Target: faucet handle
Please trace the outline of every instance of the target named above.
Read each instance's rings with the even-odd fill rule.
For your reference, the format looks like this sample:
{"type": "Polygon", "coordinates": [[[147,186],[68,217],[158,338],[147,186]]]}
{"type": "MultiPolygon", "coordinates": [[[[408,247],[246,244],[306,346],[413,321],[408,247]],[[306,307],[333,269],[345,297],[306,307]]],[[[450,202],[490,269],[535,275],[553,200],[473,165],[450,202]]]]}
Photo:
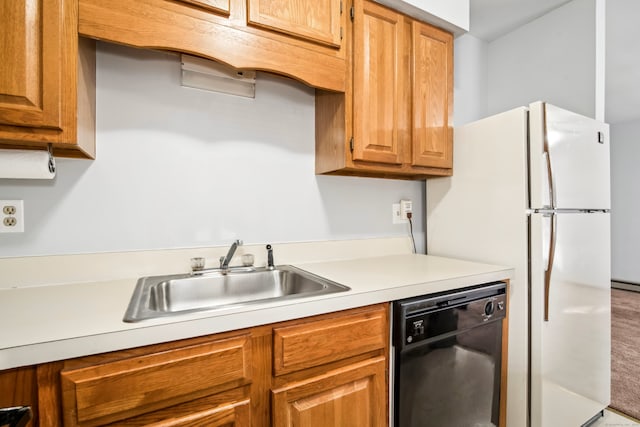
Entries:
{"type": "Polygon", "coordinates": [[[192,272],[199,271],[203,270],[205,266],[205,258],[201,257],[195,257],[190,259],[192,272]]]}

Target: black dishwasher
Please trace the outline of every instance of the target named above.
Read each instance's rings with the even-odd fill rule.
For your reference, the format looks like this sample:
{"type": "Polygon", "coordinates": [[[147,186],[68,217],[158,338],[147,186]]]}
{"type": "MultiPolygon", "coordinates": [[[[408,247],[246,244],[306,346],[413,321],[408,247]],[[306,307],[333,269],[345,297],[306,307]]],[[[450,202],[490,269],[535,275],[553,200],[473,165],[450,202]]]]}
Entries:
{"type": "Polygon", "coordinates": [[[499,425],[502,340],[502,321],[505,317],[506,307],[506,283],[495,282],[459,290],[396,301],[393,306],[394,336],[394,427],[490,427],[499,425]]]}

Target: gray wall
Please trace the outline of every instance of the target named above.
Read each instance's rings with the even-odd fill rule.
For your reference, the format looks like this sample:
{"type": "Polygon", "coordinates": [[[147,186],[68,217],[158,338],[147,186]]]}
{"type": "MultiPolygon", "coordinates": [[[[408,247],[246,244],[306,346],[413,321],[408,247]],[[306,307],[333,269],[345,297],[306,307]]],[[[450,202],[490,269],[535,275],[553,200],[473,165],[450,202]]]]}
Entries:
{"type": "MultiPolygon", "coordinates": [[[[596,0],[574,0],[527,24],[489,43],[488,50],[488,113],[494,114],[539,100],[546,101],[566,109],[591,117],[596,117],[596,112],[604,109],[598,103],[604,103],[603,96],[596,96],[598,88],[604,90],[604,73],[599,73],[600,65],[604,68],[604,58],[599,62],[595,57],[604,53],[597,51],[596,41],[601,31],[604,38],[604,30],[596,26],[596,0]]],[[[603,22],[604,16],[597,18],[603,22]]]]}
{"type": "Polygon", "coordinates": [[[612,279],[640,284],[640,264],[637,257],[640,252],[640,172],[638,168],[640,157],[640,99],[638,95],[637,82],[638,78],[637,67],[638,43],[640,39],[640,28],[637,24],[637,18],[640,14],[640,3],[636,0],[608,0],[607,5],[607,40],[606,121],[611,123],[611,157],[612,205],[611,217],[612,221],[612,279]]]}
{"type": "Polygon", "coordinates": [[[416,220],[414,229],[419,251],[424,248],[424,182],[345,177],[315,176],[314,171],[314,90],[291,80],[262,73],[258,75],[255,100],[181,87],[179,56],[99,43],[97,57],[97,157],[95,161],[58,159],[58,174],[54,181],[0,180],[0,199],[23,199],[25,208],[25,234],[0,234],[0,257],[140,250],[223,245],[238,237],[249,243],[335,240],[408,235],[408,226],[391,224],[391,204],[405,197],[413,200],[416,220]]]}
{"type": "Polygon", "coordinates": [[[636,283],[640,283],[640,264],[638,257],[640,250],[640,172],[637,162],[640,158],[640,120],[614,124],[610,126],[611,144],[611,166],[612,205],[611,209],[612,243],[612,279],[636,283]]]}
{"type": "Polygon", "coordinates": [[[459,126],[487,116],[488,80],[488,43],[469,34],[455,38],[454,45],[454,125],[459,126]]]}
{"type": "Polygon", "coordinates": [[[546,101],[576,112],[601,119],[604,111],[604,10],[602,0],[574,0],[490,42],[482,40],[470,34],[455,38],[454,53],[454,118],[456,126],[540,100],[546,101]]]}

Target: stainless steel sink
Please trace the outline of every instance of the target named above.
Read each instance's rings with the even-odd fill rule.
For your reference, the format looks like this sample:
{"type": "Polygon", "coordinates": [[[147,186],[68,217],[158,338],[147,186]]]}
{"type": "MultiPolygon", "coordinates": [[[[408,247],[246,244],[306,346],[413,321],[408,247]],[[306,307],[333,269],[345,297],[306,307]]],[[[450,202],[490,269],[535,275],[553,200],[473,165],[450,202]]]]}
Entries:
{"type": "Polygon", "coordinates": [[[219,270],[196,275],[190,274],[144,277],[139,279],[124,317],[124,321],[129,322],[201,311],[210,311],[250,304],[261,303],[267,301],[300,298],[350,290],[350,288],[325,279],[291,266],[279,266],[272,270],[264,268],[230,270],[224,274],[219,270]]]}

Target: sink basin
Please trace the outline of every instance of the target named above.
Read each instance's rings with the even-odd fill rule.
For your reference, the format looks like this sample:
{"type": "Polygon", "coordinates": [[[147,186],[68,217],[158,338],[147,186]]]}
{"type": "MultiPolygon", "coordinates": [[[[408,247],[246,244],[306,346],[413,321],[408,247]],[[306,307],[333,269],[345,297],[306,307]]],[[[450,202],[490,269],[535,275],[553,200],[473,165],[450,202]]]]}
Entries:
{"type": "Polygon", "coordinates": [[[269,301],[308,297],[349,290],[350,288],[325,279],[291,266],[279,266],[272,270],[264,268],[229,270],[226,274],[216,271],[195,275],[190,274],[144,277],[139,279],[124,317],[124,321],[131,322],[173,315],[203,311],[210,311],[269,301]]]}

